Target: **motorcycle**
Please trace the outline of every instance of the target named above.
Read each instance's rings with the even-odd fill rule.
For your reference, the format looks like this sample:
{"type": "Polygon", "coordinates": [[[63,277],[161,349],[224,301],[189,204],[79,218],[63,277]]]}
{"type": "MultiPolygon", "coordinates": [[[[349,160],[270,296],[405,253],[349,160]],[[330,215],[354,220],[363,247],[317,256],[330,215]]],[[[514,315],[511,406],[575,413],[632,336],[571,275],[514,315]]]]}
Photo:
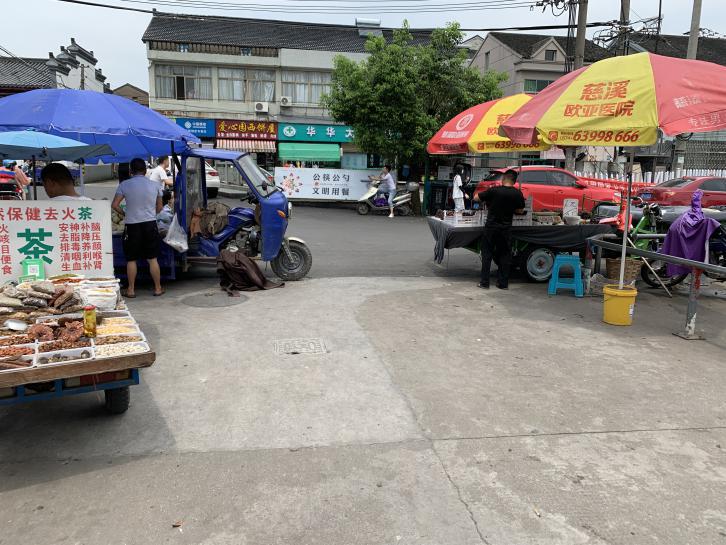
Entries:
{"type": "MultiPolygon", "coordinates": [[[[356,211],[361,215],[366,215],[373,210],[389,212],[390,208],[387,197],[383,195],[376,196],[380,182],[377,180],[368,180],[368,191],[358,200],[356,211]]],[[[410,215],[412,211],[411,199],[412,194],[407,188],[404,190],[397,190],[393,200],[393,204],[394,212],[404,216],[410,215]]]]}

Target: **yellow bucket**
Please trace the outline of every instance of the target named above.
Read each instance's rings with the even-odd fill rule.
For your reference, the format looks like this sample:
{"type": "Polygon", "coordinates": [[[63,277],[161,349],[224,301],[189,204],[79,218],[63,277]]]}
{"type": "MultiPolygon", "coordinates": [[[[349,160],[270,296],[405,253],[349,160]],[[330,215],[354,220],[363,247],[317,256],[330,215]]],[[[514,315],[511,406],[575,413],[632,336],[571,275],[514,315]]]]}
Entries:
{"type": "Polygon", "coordinates": [[[618,288],[618,285],[606,285],[603,289],[604,296],[603,317],[603,322],[613,325],[627,326],[631,325],[634,311],[634,307],[637,294],[637,289],[629,287],[618,288]]]}

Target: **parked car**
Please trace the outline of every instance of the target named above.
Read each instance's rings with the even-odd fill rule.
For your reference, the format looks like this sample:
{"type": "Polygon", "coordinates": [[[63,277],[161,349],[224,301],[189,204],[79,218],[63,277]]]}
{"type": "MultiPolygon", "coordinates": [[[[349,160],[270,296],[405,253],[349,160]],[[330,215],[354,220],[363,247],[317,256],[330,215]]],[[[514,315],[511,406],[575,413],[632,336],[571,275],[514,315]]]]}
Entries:
{"type": "MultiPolygon", "coordinates": [[[[580,212],[590,212],[597,204],[605,202],[616,202],[619,198],[619,192],[615,190],[590,186],[587,181],[563,169],[543,166],[525,166],[521,167],[508,167],[517,170],[521,169],[517,182],[517,188],[521,184],[521,189],[525,197],[533,196],[533,211],[562,211],[564,199],[577,199],[580,212]]],[[[485,179],[477,183],[475,193],[481,192],[493,186],[500,185],[503,174],[507,169],[495,169],[485,179]]]]}
{"type": "Polygon", "coordinates": [[[213,198],[217,197],[220,186],[220,179],[218,171],[212,166],[205,162],[205,172],[207,192],[207,198],[213,198]]]}
{"type": "Polygon", "coordinates": [[[726,178],[709,176],[703,177],[685,177],[672,179],[652,187],[641,189],[636,195],[647,202],[654,202],[662,205],[675,206],[690,206],[693,193],[698,189],[703,190],[702,207],[721,207],[726,206],[726,178]]]}

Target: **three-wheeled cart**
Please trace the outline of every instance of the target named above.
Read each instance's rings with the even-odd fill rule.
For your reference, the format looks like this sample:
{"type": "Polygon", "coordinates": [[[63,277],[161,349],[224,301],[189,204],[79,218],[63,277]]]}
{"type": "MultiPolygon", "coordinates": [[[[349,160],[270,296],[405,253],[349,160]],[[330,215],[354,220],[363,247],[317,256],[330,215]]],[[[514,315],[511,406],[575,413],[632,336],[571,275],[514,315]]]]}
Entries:
{"type": "Polygon", "coordinates": [[[0,406],[62,397],[99,391],[104,391],[106,410],[112,414],[122,414],[128,409],[130,401],[130,392],[129,387],[140,383],[140,368],[149,367],[155,362],[155,352],[147,352],[135,354],[54,364],[0,372],[0,406]]]}

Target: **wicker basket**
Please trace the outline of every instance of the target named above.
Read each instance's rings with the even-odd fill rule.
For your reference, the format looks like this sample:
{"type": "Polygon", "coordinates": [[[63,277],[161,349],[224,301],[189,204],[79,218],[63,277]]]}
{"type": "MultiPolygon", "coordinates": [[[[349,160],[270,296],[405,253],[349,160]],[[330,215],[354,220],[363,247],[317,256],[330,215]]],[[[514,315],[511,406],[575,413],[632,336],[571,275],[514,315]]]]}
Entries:
{"type": "MultiPolygon", "coordinates": [[[[629,283],[636,279],[639,276],[642,265],[642,261],[632,258],[626,258],[624,277],[624,282],[629,283]]],[[[607,278],[620,279],[620,272],[621,260],[619,259],[608,258],[606,261],[606,274],[607,278]]]]}

